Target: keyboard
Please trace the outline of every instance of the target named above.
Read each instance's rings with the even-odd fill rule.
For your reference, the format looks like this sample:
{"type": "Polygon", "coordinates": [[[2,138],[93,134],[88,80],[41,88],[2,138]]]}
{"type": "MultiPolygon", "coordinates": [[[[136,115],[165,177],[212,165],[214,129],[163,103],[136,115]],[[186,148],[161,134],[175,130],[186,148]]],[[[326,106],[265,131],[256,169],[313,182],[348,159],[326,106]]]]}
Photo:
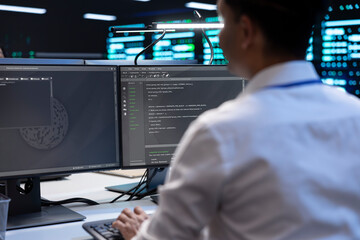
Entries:
{"type": "MultiPolygon", "coordinates": [[[[117,219],[113,218],[115,219],[110,219],[95,221],[87,222],[82,225],[83,229],[89,233],[95,240],[124,240],[124,239],[119,231],[119,230],[112,228],[112,223],[117,219]]],[[[154,195],[150,196],[153,201],[158,204],[159,200],[159,195],[154,195]]],[[[148,211],[147,214],[152,215],[153,213],[152,211],[148,211]]]]}
{"type": "Polygon", "coordinates": [[[87,231],[94,239],[99,240],[124,240],[124,239],[119,231],[120,230],[115,229],[111,227],[112,223],[117,219],[109,219],[105,220],[95,221],[84,223],[82,226],[86,232],[87,231]]]}

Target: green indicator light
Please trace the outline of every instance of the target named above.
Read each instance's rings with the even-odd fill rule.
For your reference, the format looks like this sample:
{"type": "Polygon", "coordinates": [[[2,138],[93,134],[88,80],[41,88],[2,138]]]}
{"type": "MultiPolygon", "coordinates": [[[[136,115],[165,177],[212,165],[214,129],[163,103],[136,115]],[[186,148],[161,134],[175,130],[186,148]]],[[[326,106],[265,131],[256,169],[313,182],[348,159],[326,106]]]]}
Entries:
{"type": "Polygon", "coordinates": [[[131,97],[135,97],[135,95],[128,95],[131,97]]]}
{"type": "Polygon", "coordinates": [[[190,51],[194,51],[195,49],[195,45],[193,44],[188,44],[189,50],[190,51]]]}

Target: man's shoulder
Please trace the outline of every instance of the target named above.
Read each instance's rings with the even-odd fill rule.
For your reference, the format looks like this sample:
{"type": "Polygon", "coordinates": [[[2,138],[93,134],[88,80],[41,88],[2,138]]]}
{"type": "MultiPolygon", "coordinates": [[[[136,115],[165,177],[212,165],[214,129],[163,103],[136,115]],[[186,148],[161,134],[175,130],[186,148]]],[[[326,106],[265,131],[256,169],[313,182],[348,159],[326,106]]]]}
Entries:
{"type": "Polygon", "coordinates": [[[337,118],[360,116],[360,98],[341,91],[333,87],[325,87],[325,91],[317,96],[311,97],[318,94],[310,93],[309,98],[302,97],[297,99],[288,93],[282,95],[260,94],[245,95],[226,102],[214,109],[207,111],[196,120],[197,125],[214,130],[229,132],[230,131],[241,131],[242,133],[251,132],[261,128],[271,127],[281,125],[285,125],[289,123],[306,123],[320,120],[322,121],[337,118]]]}
{"type": "Polygon", "coordinates": [[[240,128],[243,130],[249,129],[249,128],[260,116],[262,114],[256,106],[260,104],[255,98],[241,97],[225,102],[218,107],[207,111],[198,117],[196,121],[197,125],[202,127],[211,129],[215,130],[234,129],[239,129],[240,126],[248,126],[245,128],[240,128]]]}
{"type": "Polygon", "coordinates": [[[360,113],[360,98],[352,94],[342,91],[339,90],[333,87],[327,87],[326,90],[327,95],[331,104],[329,107],[332,108],[340,113],[344,115],[359,115],[360,113]]]}

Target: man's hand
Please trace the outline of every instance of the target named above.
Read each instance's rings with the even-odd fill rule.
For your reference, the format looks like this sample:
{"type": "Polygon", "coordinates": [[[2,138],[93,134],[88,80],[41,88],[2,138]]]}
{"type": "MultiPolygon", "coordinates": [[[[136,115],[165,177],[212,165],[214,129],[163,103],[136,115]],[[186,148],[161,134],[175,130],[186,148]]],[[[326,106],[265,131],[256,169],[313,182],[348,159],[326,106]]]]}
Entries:
{"type": "Polygon", "coordinates": [[[149,217],[140,207],[136,207],[133,212],[130,210],[126,208],[122,211],[117,220],[113,222],[112,227],[119,229],[125,240],[129,240],[135,236],[139,229],[142,223],[149,217]]]}

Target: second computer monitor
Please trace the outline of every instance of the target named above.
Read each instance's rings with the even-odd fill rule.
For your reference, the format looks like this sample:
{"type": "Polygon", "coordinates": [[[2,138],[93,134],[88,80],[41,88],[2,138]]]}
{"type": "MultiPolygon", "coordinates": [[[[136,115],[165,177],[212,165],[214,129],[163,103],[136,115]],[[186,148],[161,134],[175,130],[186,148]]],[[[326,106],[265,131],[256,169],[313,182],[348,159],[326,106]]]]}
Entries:
{"type": "Polygon", "coordinates": [[[221,103],[234,98],[243,90],[246,80],[242,78],[231,75],[228,71],[226,66],[213,65],[213,66],[196,65],[192,66],[120,66],[120,83],[121,99],[119,103],[121,115],[122,147],[122,169],[139,168],[166,167],[171,162],[176,148],[181,138],[191,122],[197,118],[200,114],[207,110],[218,107],[221,103]]]}
{"type": "Polygon", "coordinates": [[[118,75],[117,66],[47,65],[0,65],[0,179],[26,177],[62,173],[70,173],[108,169],[115,169],[119,167],[118,132],[117,107],[118,75]]]}

